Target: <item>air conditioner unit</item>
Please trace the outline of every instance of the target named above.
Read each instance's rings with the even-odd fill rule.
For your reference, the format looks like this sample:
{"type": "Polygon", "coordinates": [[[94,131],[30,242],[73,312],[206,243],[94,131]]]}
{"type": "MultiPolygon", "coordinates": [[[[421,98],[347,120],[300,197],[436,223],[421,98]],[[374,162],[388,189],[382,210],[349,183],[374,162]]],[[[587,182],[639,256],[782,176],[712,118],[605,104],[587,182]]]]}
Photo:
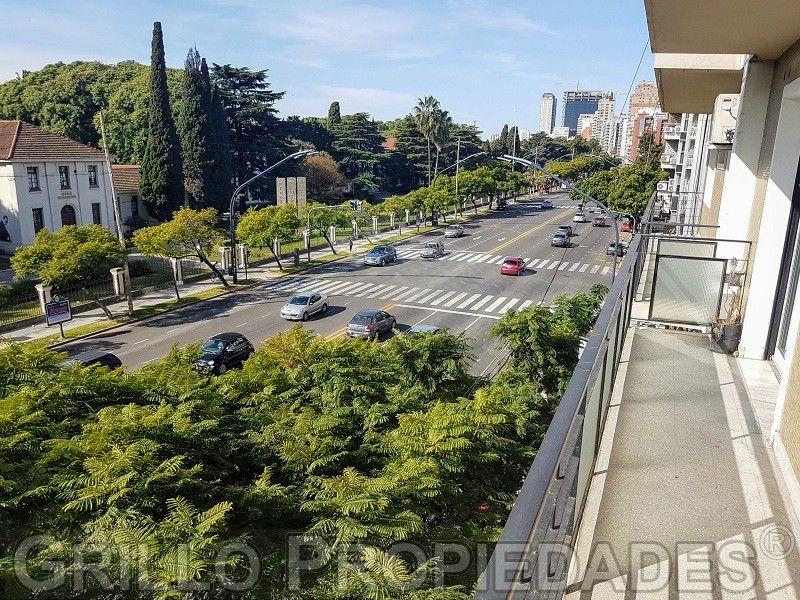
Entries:
{"type": "Polygon", "coordinates": [[[713,115],[711,138],[710,143],[716,146],[727,146],[733,143],[737,120],[740,94],[722,94],[717,97],[713,115]]]}
{"type": "Polygon", "coordinates": [[[657,190],[660,192],[664,192],[668,191],[668,187],[669,183],[668,181],[657,182],[657,190]]]}

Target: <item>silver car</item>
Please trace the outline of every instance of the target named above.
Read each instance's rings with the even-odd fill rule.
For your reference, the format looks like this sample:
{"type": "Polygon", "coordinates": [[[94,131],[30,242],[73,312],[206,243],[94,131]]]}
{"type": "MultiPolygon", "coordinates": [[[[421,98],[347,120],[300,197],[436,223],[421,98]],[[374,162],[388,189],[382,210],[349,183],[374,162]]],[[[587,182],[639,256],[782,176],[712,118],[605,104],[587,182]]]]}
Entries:
{"type": "Polygon", "coordinates": [[[294,294],[281,309],[280,314],[282,318],[289,320],[300,320],[305,321],[314,314],[327,312],[328,306],[328,301],[326,296],[317,292],[310,291],[294,294]]]}
{"type": "Polygon", "coordinates": [[[447,238],[454,238],[461,237],[464,233],[464,228],[460,225],[455,224],[447,227],[444,232],[444,236],[447,238]]]}
{"type": "Polygon", "coordinates": [[[421,251],[419,255],[423,258],[437,258],[444,255],[444,244],[440,242],[427,242],[421,251]]]}

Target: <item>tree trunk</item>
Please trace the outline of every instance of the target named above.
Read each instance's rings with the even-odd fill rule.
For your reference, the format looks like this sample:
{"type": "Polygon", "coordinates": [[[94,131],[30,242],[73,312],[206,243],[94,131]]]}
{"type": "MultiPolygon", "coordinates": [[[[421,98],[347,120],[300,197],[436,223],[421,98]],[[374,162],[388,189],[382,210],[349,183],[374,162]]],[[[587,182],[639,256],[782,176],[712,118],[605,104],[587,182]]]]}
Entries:
{"type": "Polygon", "coordinates": [[[275,253],[274,248],[270,245],[270,250],[272,254],[275,258],[280,271],[284,270],[283,269],[282,264],[280,260],[280,257],[275,253]]]}
{"type": "Polygon", "coordinates": [[[215,264],[212,264],[206,256],[197,254],[197,256],[200,261],[211,269],[213,273],[217,276],[222,284],[226,288],[230,287],[224,276],[221,271],[217,268],[215,264]]]}
{"type": "Polygon", "coordinates": [[[336,251],[327,233],[323,232],[322,234],[325,240],[328,244],[333,254],[336,255],[336,251]]]}
{"type": "Polygon", "coordinates": [[[173,271],[173,282],[174,288],[176,295],[176,302],[180,302],[181,298],[180,297],[178,285],[177,280],[175,276],[175,273],[173,271]]]}
{"type": "Polygon", "coordinates": [[[87,294],[97,306],[99,306],[109,320],[113,319],[113,315],[108,308],[95,293],[93,293],[87,286],[81,286],[87,294]]]}
{"type": "Polygon", "coordinates": [[[439,148],[437,146],[436,151],[435,163],[434,174],[434,180],[436,179],[438,172],[438,167],[440,152],[439,148]]]}
{"type": "Polygon", "coordinates": [[[430,143],[430,139],[428,136],[427,141],[427,177],[428,180],[426,185],[430,186],[431,182],[431,156],[430,143]]]}

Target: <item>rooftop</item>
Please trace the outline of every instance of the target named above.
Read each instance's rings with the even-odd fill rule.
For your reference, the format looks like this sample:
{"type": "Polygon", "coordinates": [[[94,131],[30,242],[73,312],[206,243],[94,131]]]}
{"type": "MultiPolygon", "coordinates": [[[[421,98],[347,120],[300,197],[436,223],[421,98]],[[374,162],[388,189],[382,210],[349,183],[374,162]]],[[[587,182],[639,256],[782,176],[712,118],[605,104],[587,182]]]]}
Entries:
{"type": "Polygon", "coordinates": [[[140,165],[122,164],[114,164],[111,166],[114,182],[114,188],[116,193],[130,193],[137,194],[139,191],[140,165]]]}
{"type": "Polygon", "coordinates": [[[0,160],[57,160],[104,159],[104,153],[100,150],[73,140],[61,135],[55,134],[20,120],[0,120],[0,160]]]}

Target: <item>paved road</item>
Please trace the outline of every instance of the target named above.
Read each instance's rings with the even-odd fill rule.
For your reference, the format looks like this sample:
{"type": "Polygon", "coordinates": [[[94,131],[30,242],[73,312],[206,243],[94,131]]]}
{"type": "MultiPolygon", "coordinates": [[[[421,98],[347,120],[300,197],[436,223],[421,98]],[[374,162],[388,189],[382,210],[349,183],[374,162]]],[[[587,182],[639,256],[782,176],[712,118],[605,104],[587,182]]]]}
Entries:
{"type": "Polygon", "coordinates": [[[93,348],[115,352],[127,367],[134,368],[163,356],[173,345],[202,341],[221,331],[240,331],[256,344],[294,325],[281,319],[278,312],[292,291],[313,289],[328,294],[330,307],[326,315],[313,317],[303,325],[327,337],[341,336],[348,319],[361,308],[382,308],[396,316],[401,331],[421,322],[442,327],[456,333],[463,332],[472,340],[475,356],[474,373],[492,372],[503,356],[497,353],[496,342],[486,335],[493,324],[509,309],[520,309],[551,300],[556,294],[586,291],[596,282],[609,283],[612,258],[605,255],[605,248],[614,235],[611,227],[597,228],[579,223],[573,248],[552,248],[549,241],[558,224],[571,223],[575,205],[564,196],[552,197],[556,208],[543,211],[524,205],[512,205],[507,209],[466,223],[464,237],[445,241],[445,255],[437,259],[419,259],[419,249],[429,239],[444,239],[439,231],[398,244],[398,261],[385,267],[365,267],[358,258],[334,262],[296,276],[282,278],[242,292],[171,312],[154,319],[79,341],[64,347],[71,353],[93,348]],[[523,256],[531,267],[520,277],[501,276],[498,268],[504,256],[523,256]]]}

